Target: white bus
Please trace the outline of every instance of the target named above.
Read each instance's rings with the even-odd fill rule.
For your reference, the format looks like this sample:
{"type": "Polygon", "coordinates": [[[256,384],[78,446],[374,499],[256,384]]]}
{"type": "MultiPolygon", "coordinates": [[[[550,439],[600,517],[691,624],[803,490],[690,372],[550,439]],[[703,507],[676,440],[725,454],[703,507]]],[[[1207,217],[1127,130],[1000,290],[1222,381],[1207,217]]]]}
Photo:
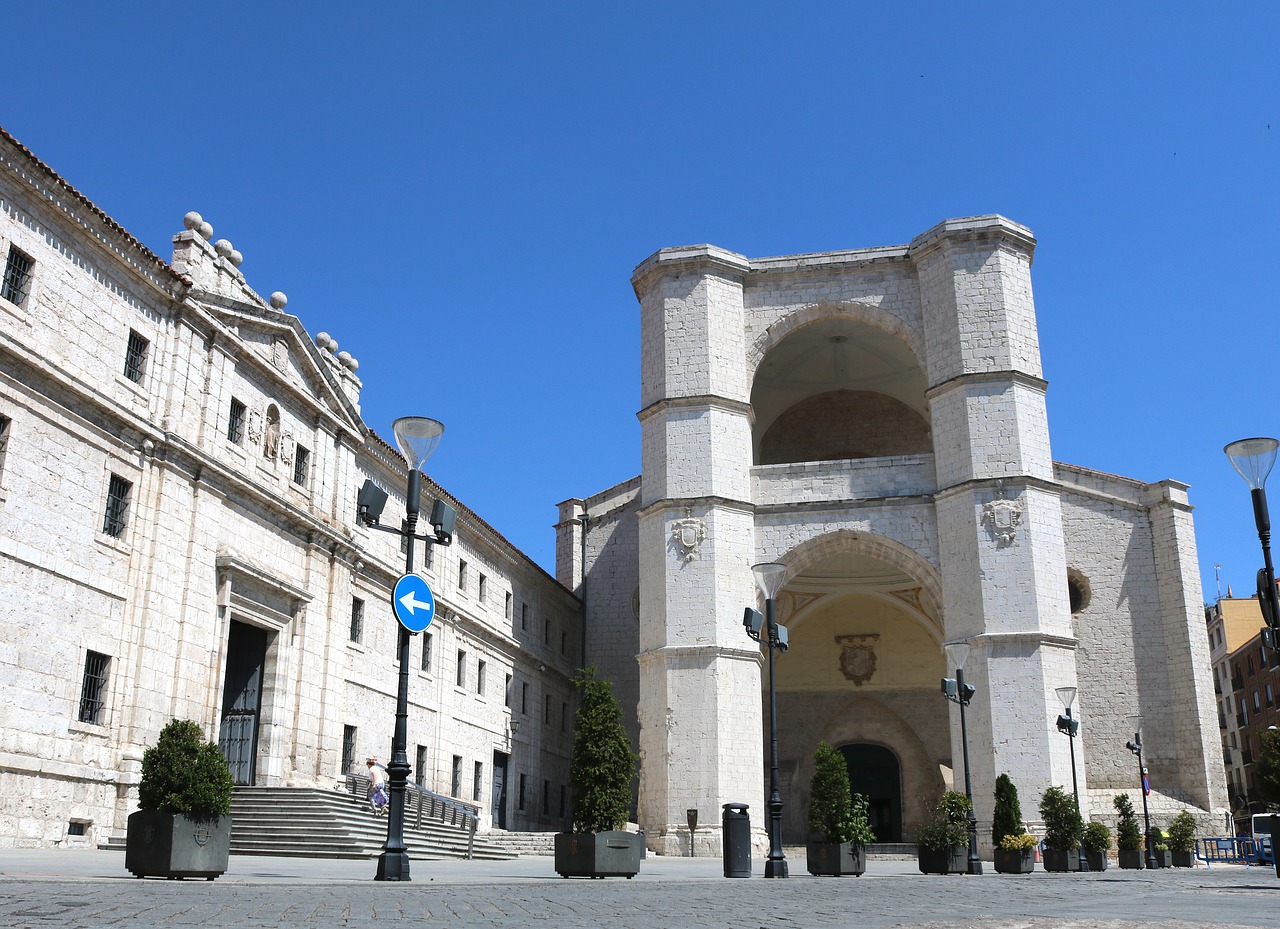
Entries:
{"type": "Polygon", "coordinates": [[[1264,814],[1254,814],[1251,818],[1251,829],[1250,833],[1255,843],[1255,860],[1267,863],[1274,863],[1271,829],[1272,814],[1266,813],[1264,814]]]}

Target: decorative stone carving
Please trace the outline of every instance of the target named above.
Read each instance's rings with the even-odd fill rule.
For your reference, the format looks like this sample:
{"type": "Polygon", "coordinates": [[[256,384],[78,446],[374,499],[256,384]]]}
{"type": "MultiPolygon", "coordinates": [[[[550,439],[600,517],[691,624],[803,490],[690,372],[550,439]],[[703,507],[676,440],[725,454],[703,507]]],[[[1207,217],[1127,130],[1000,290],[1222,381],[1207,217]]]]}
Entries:
{"type": "Polygon", "coordinates": [[[278,339],[273,343],[272,354],[272,362],[275,367],[284,372],[288,366],[289,357],[288,346],[284,339],[278,339]]]}
{"type": "Polygon", "coordinates": [[[291,432],[284,432],[280,441],[280,458],[283,463],[287,465],[291,465],[293,461],[294,451],[296,444],[295,440],[291,432]]]}
{"type": "Polygon", "coordinates": [[[672,526],[672,537],[682,558],[686,563],[699,558],[698,550],[706,535],[705,525],[702,520],[692,516],[692,507],[686,507],[686,513],[685,518],[674,522],[672,526]]]}
{"type": "Polygon", "coordinates": [[[1009,545],[1015,540],[1017,528],[1021,521],[1023,510],[1021,504],[1016,501],[1003,498],[999,498],[987,502],[983,506],[982,522],[987,526],[989,532],[1000,548],[1009,545]]]}
{"type": "Polygon", "coordinates": [[[263,435],[263,427],[264,415],[261,410],[255,408],[249,412],[247,428],[250,443],[255,445],[262,441],[263,435]]]}
{"type": "Polygon", "coordinates": [[[857,687],[871,679],[876,669],[877,658],[875,649],[879,634],[857,634],[834,637],[837,645],[841,646],[840,663],[841,673],[857,687]]]}

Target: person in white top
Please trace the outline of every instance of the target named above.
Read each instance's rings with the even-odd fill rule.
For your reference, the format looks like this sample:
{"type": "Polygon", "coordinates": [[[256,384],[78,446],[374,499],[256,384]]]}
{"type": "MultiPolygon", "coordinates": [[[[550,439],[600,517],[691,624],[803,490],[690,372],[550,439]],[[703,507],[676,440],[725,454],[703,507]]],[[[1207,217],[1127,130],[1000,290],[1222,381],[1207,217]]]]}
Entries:
{"type": "Polygon", "coordinates": [[[372,757],[367,759],[369,786],[369,802],[374,815],[385,815],[389,798],[387,792],[385,768],[372,757]]]}

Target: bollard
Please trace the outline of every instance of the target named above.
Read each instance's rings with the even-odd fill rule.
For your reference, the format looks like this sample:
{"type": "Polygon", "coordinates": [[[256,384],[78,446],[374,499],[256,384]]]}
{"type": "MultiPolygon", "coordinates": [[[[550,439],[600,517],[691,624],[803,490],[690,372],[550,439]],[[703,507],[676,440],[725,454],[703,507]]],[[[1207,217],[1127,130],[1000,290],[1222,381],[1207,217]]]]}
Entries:
{"type": "Polygon", "coordinates": [[[749,807],[743,803],[728,803],[723,805],[722,824],[722,838],[724,873],[725,878],[750,878],[752,872],[750,819],[747,811],[749,807]]]}

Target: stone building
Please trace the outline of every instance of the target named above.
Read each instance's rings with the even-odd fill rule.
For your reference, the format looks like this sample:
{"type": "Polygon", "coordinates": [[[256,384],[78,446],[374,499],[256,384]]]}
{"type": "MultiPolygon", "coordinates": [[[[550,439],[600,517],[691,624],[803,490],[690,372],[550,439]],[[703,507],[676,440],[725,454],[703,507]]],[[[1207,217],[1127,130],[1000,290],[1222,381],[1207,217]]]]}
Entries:
{"type": "MultiPolygon", "coordinates": [[[[638,812],[653,849],[688,854],[687,809],[716,822],[723,802],[748,802],[756,825],[762,825],[768,719],[761,652],[743,633],[743,607],[761,607],[749,566],[778,561],[787,567],[778,618],[789,628],[790,650],[778,658],[777,691],[786,842],[803,842],[812,753],[823,739],[843,751],[882,841],[910,840],[930,801],[963,779],[958,713],[939,693],[945,642],[969,642],[966,677],[978,690],[967,715],[975,803],[987,849],[995,778],[1007,772],[1019,788],[1028,818],[1048,785],[1071,785],[1070,741],[1056,731],[1059,686],[1077,686],[1079,784],[1085,816],[1112,817],[1111,795],[1137,789],[1129,716],[1141,714],[1156,817],[1186,806],[1220,825],[1226,802],[1188,487],[1172,480],[1147,483],[1053,461],[1030,272],[1035,241],[1029,229],[995,215],[943,221],[906,245],[752,260],[710,245],[663,249],[641,263],[632,278],[641,313],[641,476],[560,507],[557,574],[586,602],[586,654],[615,681],[642,757],[638,812]]],[[[719,831],[698,832],[697,852],[716,853],[719,831]]]]}
{"type": "MultiPolygon", "coordinates": [[[[407,487],[405,460],[361,420],[357,363],[324,332],[310,338],[279,292],[264,300],[247,285],[239,253],[197,214],[188,214],[169,263],[156,256],[5,132],[0,135],[0,543],[0,845],[97,844],[122,832],[135,803],[141,755],[171,717],[191,718],[221,744],[239,784],[333,787],[371,755],[389,761],[398,668],[389,589],[405,566],[397,537],[366,528],[356,520],[356,493],[371,478],[392,494],[383,522],[398,524],[407,487]]],[[[416,781],[480,807],[483,822],[519,829],[556,829],[565,816],[574,670],[579,664],[581,603],[475,514],[427,479],[422,508],[443,497],[459,511],[453,545],[419,548],[419,569],[438,596],[437,623],[413,640],[408,750],[416,781]]]]}

